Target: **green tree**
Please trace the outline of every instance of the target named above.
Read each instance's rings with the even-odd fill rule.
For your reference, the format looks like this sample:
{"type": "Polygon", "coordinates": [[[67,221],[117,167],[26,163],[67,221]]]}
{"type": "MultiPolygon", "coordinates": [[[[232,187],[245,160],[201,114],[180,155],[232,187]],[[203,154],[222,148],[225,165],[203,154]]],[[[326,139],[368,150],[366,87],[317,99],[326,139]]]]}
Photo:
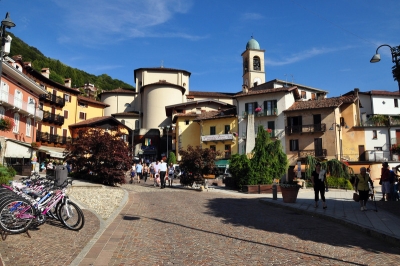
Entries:
{"type": "Polygon", "coordinates": [[[229,167],[230,172],[234,181],[234,184],[240,189],[245,185],[251,185],[258,184],[253,182],[255,180],[249,180],[253,175],[252,169],[250,164],[250,160],[248,159],[247,155],[243,154],[242,155],[238,154],[234,154],[231,158],[230,160],[229,167]]]}
{"type": "Polygon", "coordinates": [[[272,141],[270,138],[270,134],[260,125],[258,128],[256,141],[255,146],[252,152],[252,157],[250,160],[250,164],[253,172],[253,176],[249,177],[249,184],[272,184],[273,179],[280,179],[286,172],[288,166],[288,162],[286,154],[283,151],[281,143],[279,140],[272,141]]]}
{"type": "Polygon", "coordinates": [[[168,166],[170,163],[175,164],[177,163],[176,157],[174,152],[171,151],[169,154],[168,159],[168,166]]]}
{"type": "Polygon", "coordinates": [[[395,80],[399,82],[400,82],[400,50],[400,46],[395,46],[397,47],[392,47],[392,53],[394,54],[395,60],[398,62],[392,67],[392,71],[394,79],[395,80]]]}
{"type": "Polygon", "coordinates": [[[96,128],[90,128],[92,129],[83,130],[78,138],[72,143],[67,145],[66,149],[69,153],[66,160],[74,166],[78,175],[83,178],[89,179],[93,181],[107,185],[121,184],[125,183],[125,173],[130,167],[132,158],[128,155],[130,151],[128,145],[123,141],[121,132],[117,129],[111,131],[111,133],[106,132],[102,129],[96,128]]]}

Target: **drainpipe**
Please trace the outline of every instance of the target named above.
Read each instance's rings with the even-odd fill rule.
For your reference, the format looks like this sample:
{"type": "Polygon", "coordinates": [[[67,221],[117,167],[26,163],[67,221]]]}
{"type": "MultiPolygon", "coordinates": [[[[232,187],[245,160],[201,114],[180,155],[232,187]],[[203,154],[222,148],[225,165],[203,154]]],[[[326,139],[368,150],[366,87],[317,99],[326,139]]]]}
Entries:
{"type": "Polygon", "coordinates": [[[239,145],[240,133],[239,134],[240,130],[239,125],[240,125],[239,120],[239,106],[237,98],[235,98],[236,102],[237,116],[236,114],[238,123],[237,126],[237,154],[240,154],[240,149],[239,145]]]}

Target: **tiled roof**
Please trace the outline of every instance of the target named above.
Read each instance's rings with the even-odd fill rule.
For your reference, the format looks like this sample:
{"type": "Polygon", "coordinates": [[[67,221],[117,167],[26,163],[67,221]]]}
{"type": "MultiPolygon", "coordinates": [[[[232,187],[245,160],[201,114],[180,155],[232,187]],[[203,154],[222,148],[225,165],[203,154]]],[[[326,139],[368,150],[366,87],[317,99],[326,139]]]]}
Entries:
{"type": "Polygon", "coordinates": [[[295,102],[293,105],[283,112],[285,112],[295,111],[302,110],[313,109],[338,107],[345,103],[354,103],[357,98],[356,96],[352,95],[347,95],[349,96],[344,96],[328,98],[318,100],[300,101],[295,102]]]}
{"type": "Polygon", "coordinates": [[[296,99],[299,94],[296,86],[290,87],[270,88],[264,88],[267,86],[262,86],[265,84],[261,84],[261,85],[252,88],[248,90],[248,93],[243,92],[243,91],[236,94],[235,97],[243,97],[251,95],[266,94],[280,92],[287,92],[294,91],[295,95],[296,93],[296,99]]]}
{"type": "Polygon", "coordinates": [[[174,115],[174,121],[172,122],[176,122],[177,118],[180,117],[196,117],[192,120],[197,121],[205,120],[229,117],[235,117],[236,115],[236,107],[235,107],[223,110],[215,110],[206,112],[202,112],[199,114],[194,113],[196,112],[184,113],[178,113],[174,115]]]}
{"type": "Polygon", "coordinates": [[[137,111],[134,111],[130,112],[126,112],[116,113],[112,114],[113,117],[118,115],[119,116],[139,116],[139,112],[137,111]]]}
{"type": "Polygon", "coordinates": [[[391,96],[399,96],[400,94],[400,92],[399,91],[389,92],[391,91],[376,90],[372,90],[371,93],[373,95],[391,96]]]}
{"type": "Polygon", "coordinates": [[[85,120],[74,124],[70,125],[70,127],[74,127],[89,126],[97,123],[103,121],[105,121],[109,119],[114,119],[114,120],[116,119],[110,116],[104,116],[102,117],[96,117],[85,120]]]}
{"type": "Polygon", "coordinates": [[[97,100],[82,96],[77,96],[78,100],[78,101],[82,101],[96,104],[101,105],[107,107],[111,106],[102,102],[98,101],[97,100]]]}
{"type": "Polygon", "coordinates": [[[231,98],[236,94],[234,93],[230,93],[218,92],[214,92],[196,91],[190,91],[188,97],[191,96],[196,96],[201,97],[199,96],[208,97],[220,97],[231,98]]]}
{"type": "Polygon", "coordinates": [[[100,94],[113,93],[121,93],[132,94],[136,94],[138,93],[134,90],[136,89],[130,89],[119,88],[112,90],[108,91],[104,91],[100,94]]]}

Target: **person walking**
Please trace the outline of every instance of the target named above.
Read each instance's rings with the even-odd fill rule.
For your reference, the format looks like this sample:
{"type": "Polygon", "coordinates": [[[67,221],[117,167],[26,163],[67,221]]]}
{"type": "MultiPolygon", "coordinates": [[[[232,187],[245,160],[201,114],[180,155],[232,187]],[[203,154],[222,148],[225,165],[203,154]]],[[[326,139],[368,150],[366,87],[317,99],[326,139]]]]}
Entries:
{"type": "Polygon", "coordinates": [[[373,189],[374,189],[372,180],[371,180],[370,176],[365,167],[361,167],[360,169],[360,173],[356,178],[354,186],[356,194],[358,191],[359,195],[359,200],[361,207],[361,211],[367,211],[366,204],[368,200],[370,188],[369,183],[373,191],[373,189]]]}
{"type": "Polygon", "coordinates": [[[131,168],[130,173],[130,179],[129,183],[132,184],[135,176],[136,176],[136,164],[134,163],[131,168]]]}
{"type": "Polygon", "coordinates": [[[315,198],[315,206],[313,207],[318,208],[319,194],[321,195],[321,199],[323,203],[323,209],[327,208],[325,200],[325,184],[327,188],[327,183],[325,170],[321,170],[321,163],[317,162],[315,171],[313,171],[311,180],[314,188],[315,198]]]}
{"type": "Polygon", "coordinates": [[[382,165],[381,173],[381,177],[380,181],[383,198],[379,201],[387,201],[389,196],[390,190],[390,173],[389,166],[387,162],[383,162],[382,165]]]}
{"type": "Polygon", "coordinates": [[[172,164],[171,162],[168,168],[168,186],[171,187],[172,187],[174,176],[175,170],[173,166],[173,162],[172,164]]]}
{"type": "Polygon", "coordinates": [[[157,185],[157,181],[156,178],[160,178],[159,175],[159,168],[160,166],[159,161],[156,161],[155,166],[154,164],[154,169],[155,173],[154,178],[154,185],[157,185]],[[155,176],[156,175],[158,175],[158,177],[155,176]]]}
{"type": "Polygon", "coordinates": [[[161,163],[159,167],[159,171],[161,184],[161,189],[164,188],[165,188],[165,177],[167,170],[167,163],[162,160],[161,159],[161,163]]]}
{"type": "Polygon", "coordinates": [[[145,183],[146,183],[149,172],[149,168],[147,164],[145,163],[143,167],[143,178],[145,183]]]}
{"type": "Polygon", "coordinates": [[[150,172],[150,181],[153,177],[154,179],[155,172],[153,163],[151,163],[149,168],[150,172]]]}
{"type": "Polygon", "coordinates": [[[140,181],[142,178],[142,171],[143,169],[142,164],[139,160],[139,162],[136,166],[136,170],[137,180],[139,184],[140,182],[140,181]]]}

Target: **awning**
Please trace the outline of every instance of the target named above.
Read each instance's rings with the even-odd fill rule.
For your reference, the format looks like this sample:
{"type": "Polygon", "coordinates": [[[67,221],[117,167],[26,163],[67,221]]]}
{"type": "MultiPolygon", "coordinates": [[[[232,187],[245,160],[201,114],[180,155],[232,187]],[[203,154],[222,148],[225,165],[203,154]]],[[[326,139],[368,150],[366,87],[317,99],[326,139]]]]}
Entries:
{"type": "Polygon", "coordinates": [[[28,144],[23,144],[19,142],[8,139],[6,141],[6,148],[5,155],[3,156],[10,158],[31,158],[31,153],[32,147],[28,146],[28,144]]]}
{"type": "Polygon", "coordinates": [[[229,160],[219,160],[215,162],[215,166],[219,168],[226,168],[227,165],[229,165],[229,160]]]}
{"type": "Polygon", "coordinates": [[[65,158],[64,151],[66,149],[62,148],[52,147],[45,146],[41,146],[39,149],[40,152],[46,152],[44,153],[51,155],[49,156],[53,158],[57,158],[64,159],[65,158]]]}

